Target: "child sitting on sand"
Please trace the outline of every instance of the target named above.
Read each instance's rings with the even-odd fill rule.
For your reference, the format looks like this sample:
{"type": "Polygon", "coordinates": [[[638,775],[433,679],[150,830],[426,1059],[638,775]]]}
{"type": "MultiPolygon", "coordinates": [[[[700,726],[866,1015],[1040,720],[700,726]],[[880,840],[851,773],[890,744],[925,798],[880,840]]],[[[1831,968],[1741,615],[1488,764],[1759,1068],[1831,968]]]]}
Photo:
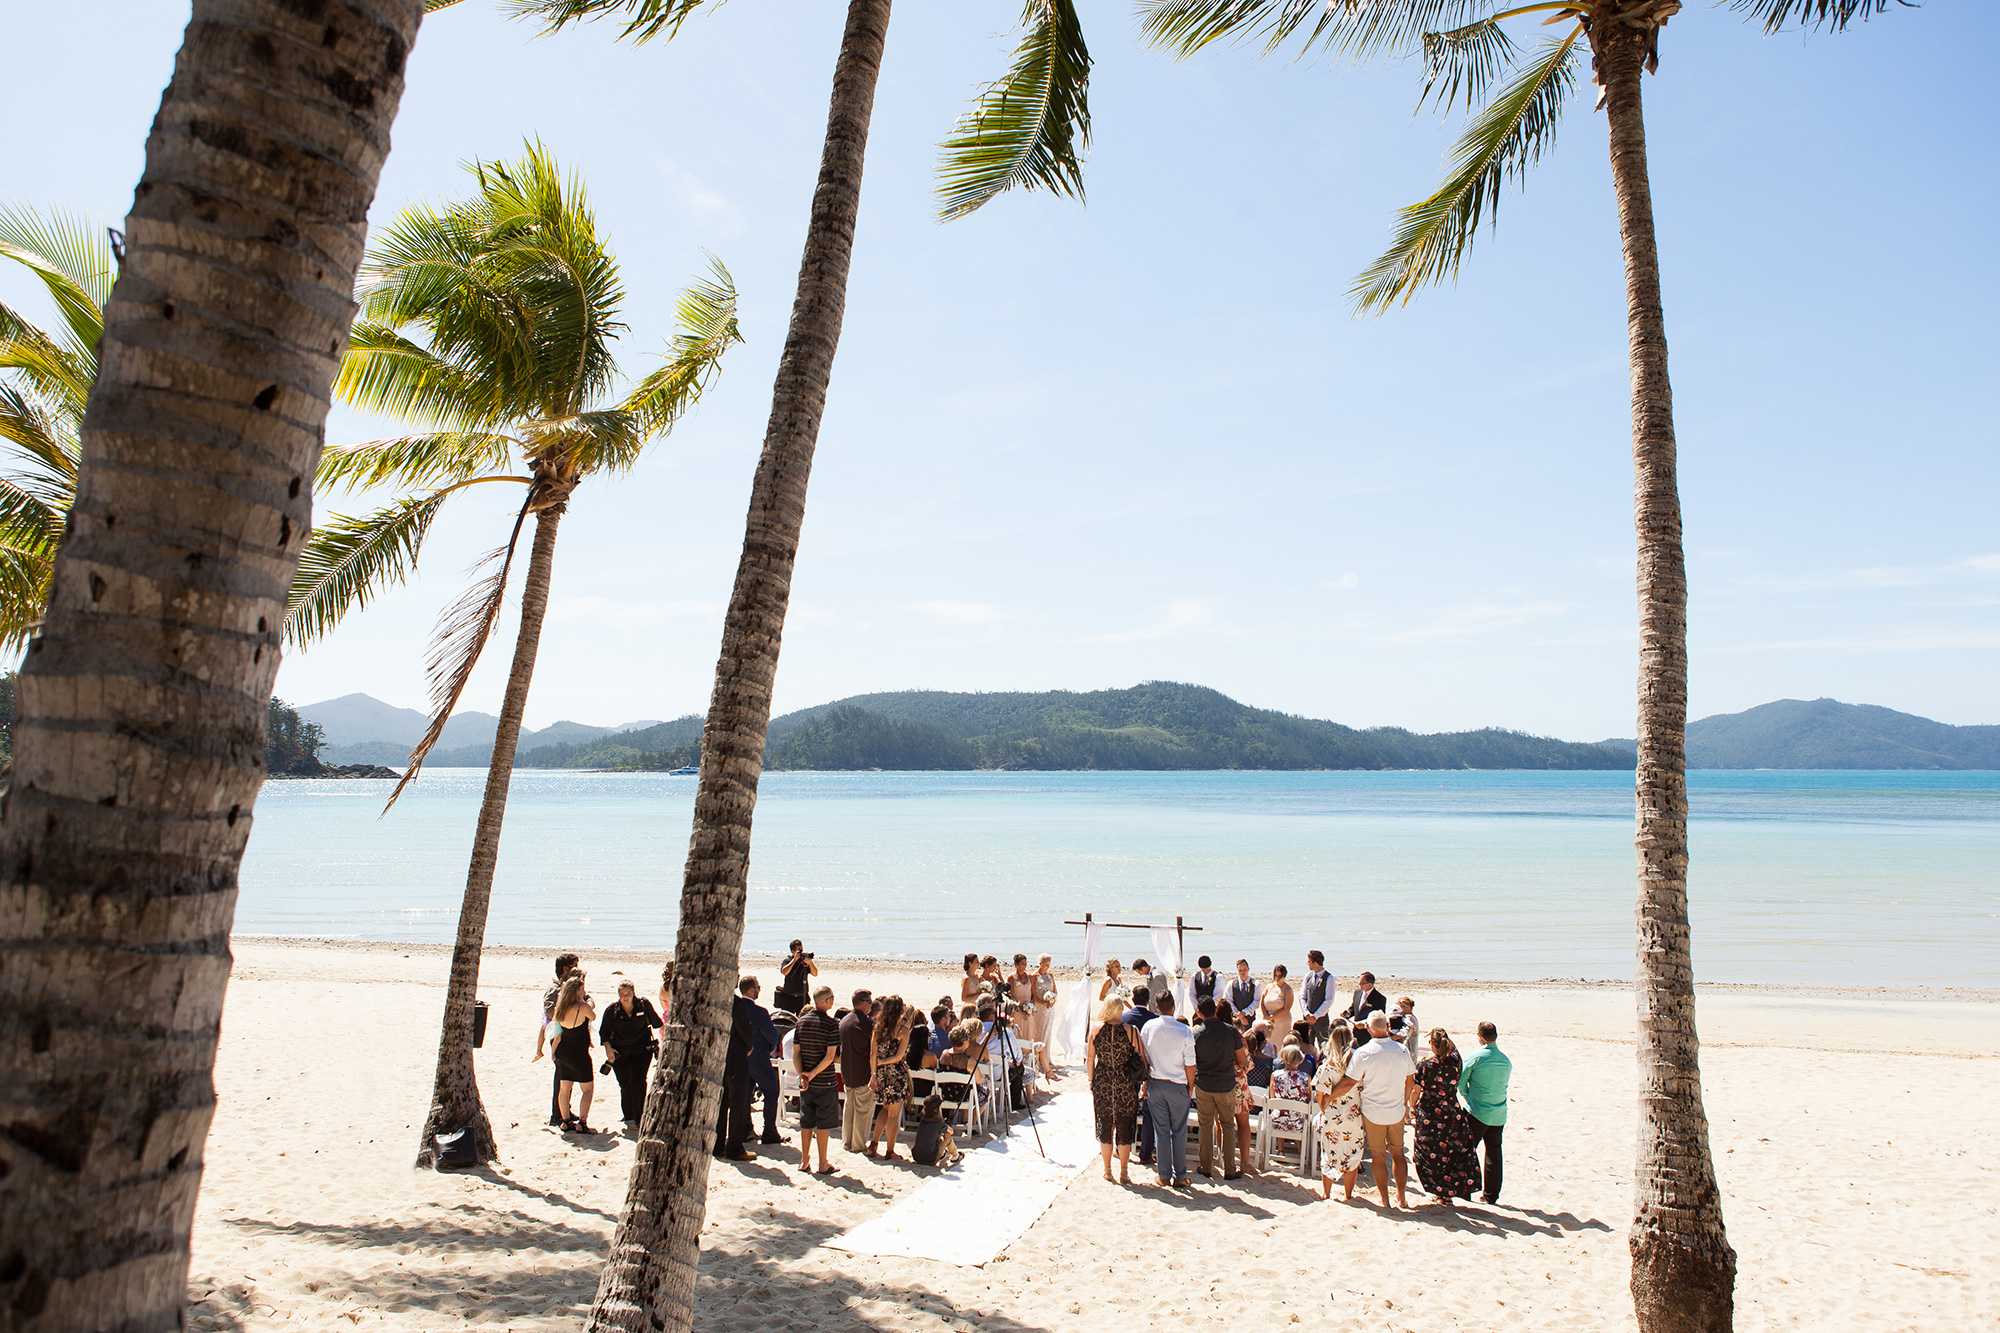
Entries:
{"type": "Polygon", "coordinates": [[[922,1104],[920,1122],[916,1132],[912,1155],[913,1160],[920,1164],[947,1168],[955,1164],[962,1154],[956,1147],[951,1128],[943,1118],[941,1096],[933,1092],[922,1104]]]}

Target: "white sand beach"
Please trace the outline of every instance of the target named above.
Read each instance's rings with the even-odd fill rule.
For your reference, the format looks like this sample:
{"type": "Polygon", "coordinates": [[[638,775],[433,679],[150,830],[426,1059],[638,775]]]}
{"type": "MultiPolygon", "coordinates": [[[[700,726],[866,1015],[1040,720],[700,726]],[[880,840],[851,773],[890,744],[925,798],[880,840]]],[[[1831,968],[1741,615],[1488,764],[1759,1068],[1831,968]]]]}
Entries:
{"type": "MultiPolygon", "coordinates": [[[[1502,1204],[1386,1213],[1367,1203],[1321,1202],[1309,1182],[1282,1174],[1198,1185],[1191,1197],[1110,1185],[1086,1169],[1019,1240],[984,1268],[846,1254],[823,1243],[882,1211],[933,1173],[836,1152],[837,1176],[804,1176],[789,1146],[712,1170],[697,1327],[707,1330],[1097,1330],[1199,1318],[1204,1324],[1346,1330],[1615,1329],[1631,1327],[1626,1258],[1635,1124],[1631,993],[1610,985],[1443,983],[1385,979],[1383,990],[1415,994],[1424,1026],[1445,1026],[1469,1050],[1475,1022],[1491,1018],[1516,1066],[1502,1204]]],[[[625,1190],[633,1147],[618,1136],[569,1141],[545,1127],[550,1065],[529,1062],[551,951],[487,950],[481,991],[493,1011],[479,1077],[505,1160],[492,1173],[441,1175],[410,1168],[430,1087],[447,954],[442,947],[239,939],[216,1073],[220,1099],[193,1241],[192,1329],[573,1328],[588,1305],[625,1190]]],[[[2000,1176],[1982,1137],[2000,1087],[2000,1008],[1993,993],[1719,988],[1701,994],[1707,1100],[1730,1237],[1739,1251],[1739,1328],[1957,1330],[2000,1322],[2000,1176]]],[[[957,988],[954,970],[822,959],[823,980],[929,1002],[957,988]]],[[[657,956],[587,955],[592,991],[607,998],[619,969],[657,987],[657,956]]],[[[617,1124],[615,1083],[603,1079],[593,1123],[617,1124]]],[[[771,959],[751,959],[745,969],[775,978],[771,959]]],[[[1083,1091],[1080,1070],[1059,1085],[1083,1091]]]]}

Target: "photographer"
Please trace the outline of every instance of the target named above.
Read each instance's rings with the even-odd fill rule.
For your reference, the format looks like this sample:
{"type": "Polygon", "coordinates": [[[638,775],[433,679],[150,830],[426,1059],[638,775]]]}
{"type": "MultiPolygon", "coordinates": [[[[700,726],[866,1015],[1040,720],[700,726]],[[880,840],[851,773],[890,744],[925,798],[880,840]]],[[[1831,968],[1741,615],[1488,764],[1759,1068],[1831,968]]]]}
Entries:
{"type": "Polygon", "coordinates": [[[655,1032],[663,1025],[650,1000],[637,996],[635,984],[630,980],[621,978],[616,1002],[605,1010],[600,1020],[599,1039],[606,1059],[599,1072],[615,1072],[620,1089],[623,1119],[628,1128],[636,1126],[640,1118],[646,1093],[648,1072],[656,1050],[655,1032]]]}
{"type": "Polygon", "coordinates": [[[819,975],[813,954],[804,951],[801,939],[794,939],[789,945],[789,956],[780,962],[781,982],[773,997],[775,1007],[797,1014],[803,1011],[810,1002],[811,981],[819,975]]]}

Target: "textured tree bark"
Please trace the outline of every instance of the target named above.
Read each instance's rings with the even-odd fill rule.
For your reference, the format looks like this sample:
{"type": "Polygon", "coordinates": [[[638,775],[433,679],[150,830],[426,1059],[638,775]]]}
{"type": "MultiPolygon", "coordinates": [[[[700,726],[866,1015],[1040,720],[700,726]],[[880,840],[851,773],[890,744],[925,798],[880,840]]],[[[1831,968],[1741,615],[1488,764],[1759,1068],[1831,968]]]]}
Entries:
{"type": "Polygon", "coordinates": [[[515,757],[549,595],[557,533],[566,504],[560,501],[538,511],[529,565],[524,579],[520,625],[476,828],[449,975],[432,1104],[421,1135],[416,1166],[433,1165],[436,1133],[466,1127],[473,1129],[475,1152],[481,1164],[498,1159],[497,1145],[477,1087],[473,1038],[473,1005],[476,1000],[484,936],[515,757]]]}
{"type": "Polygon", "coordinates": [[[835,72],[826,138],[788,334],[774,388],[773,407],[750,501],[743,551],[729,607],[702,748],[699,787],[682,894],[669,1025],[646,1105],[625,1205],[587,1327],[633,1333],[683,1333],[691,1328],[699,1237],[704,1220],[706,1180],[738,965],[753,815],[777,664],[813,456],[841,325],[873,99],[891,10],[890,0],[851,0],[835,72]]]}
{"type": "Polygon", "coordinates": [[[177,1330],[183,1318],[190,1227],[214,1102],[213,1073],[240,859],[263,774],[263,739],[288,590],[310,522],[311,487],[333,378],[349,336],[354,275],[421,11],[421,0],[198,0],[150,135],[82,429],[82,468],[43,628],[22,666],[12,779],[0,817],[0,1330],[177,1330]]]}
{"type": "Polygon", "coordinates": [[[1702,1098],[1687,901],[1688,815],[1685,757],[1687,696],[1686,585],[1671,392],[1641,103],[1641,79],[1657,29],[1657,8],[1641,0],[1630,9],[1656,15],[1647,23],[1600,16],[1592,32],[1598,78],[1606,91],[1612,168],[1620,221],[1627,292],[1636,480],[1637,585],[1641,634],[1636,791],[1638,1048],[1641,1120],[1638,1146],[1635,1219],[1628,1239],[1632,1258],[1631,1291],[1643,1333],[1715,1333],[1732,1328],[1736,1257],[1726,1238],[1702,1098]]]}

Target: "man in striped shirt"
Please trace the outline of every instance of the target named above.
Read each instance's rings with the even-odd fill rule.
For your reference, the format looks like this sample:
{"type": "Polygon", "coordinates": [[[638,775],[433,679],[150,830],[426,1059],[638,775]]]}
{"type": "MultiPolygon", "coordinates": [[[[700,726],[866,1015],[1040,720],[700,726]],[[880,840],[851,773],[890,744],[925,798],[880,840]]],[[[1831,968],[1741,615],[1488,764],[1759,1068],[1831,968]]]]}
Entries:
{"type": "Polygon", "coordinates": [[[794,1056],[801,1083],[800,1099],[801,1167],[811,1171],[811,1148],[816,1139],[821,1163],[815,1174],[829,1174],[834,1171],[829,1158],[829,1132],[840,1128],[842,1116],[834,1064],[839,1052],[840,1029],[830,1013],[835,994],[831,986],[821,985],[813,994],[813,1006],[799,1019],[794,1032],[794,1056]]]}

